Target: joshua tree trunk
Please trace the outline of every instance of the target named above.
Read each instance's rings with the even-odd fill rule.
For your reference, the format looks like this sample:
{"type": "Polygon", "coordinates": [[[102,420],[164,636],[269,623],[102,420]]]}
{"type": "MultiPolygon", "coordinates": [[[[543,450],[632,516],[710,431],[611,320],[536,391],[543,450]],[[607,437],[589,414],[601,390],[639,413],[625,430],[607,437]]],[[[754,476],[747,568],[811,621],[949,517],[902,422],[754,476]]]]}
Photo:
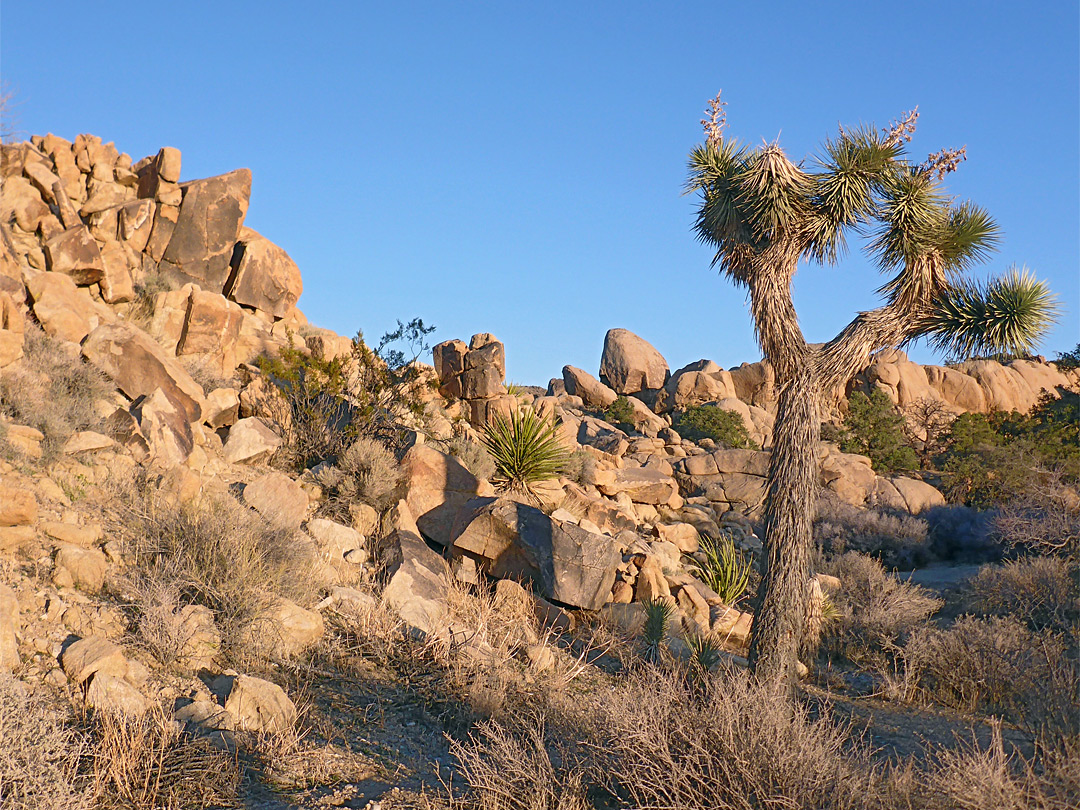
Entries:
{"type": "Polygon", "coordinates": [[[790,380],[780,387],[770,466],[765,514],[765,548],[767,553],[749,655],[750,664],[760,678],[781,683],[793,683],[796,677],[797,658],[805,632],[806,603],[810,574],[809,555],[812,539],[812,523],[818,480],[816,450],[820,432],[818,383],[812,356],[808,357],[790,380]]]}

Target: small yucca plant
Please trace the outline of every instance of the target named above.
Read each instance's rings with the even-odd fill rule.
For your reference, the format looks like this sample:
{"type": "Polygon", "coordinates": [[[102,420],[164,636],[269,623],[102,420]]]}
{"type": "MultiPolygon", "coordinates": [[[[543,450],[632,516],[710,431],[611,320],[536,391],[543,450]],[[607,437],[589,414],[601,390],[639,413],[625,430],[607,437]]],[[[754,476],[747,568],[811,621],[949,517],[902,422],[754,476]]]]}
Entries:
{"type": "Polygon", "coordinates": [[[1007,358],[1032,354],[1057,320],[1060,310],[1056,297],[1045,282],[1037,279],[1026,267],[1020,268],[1013,266],[1003,276],[985,283],[963,281],[954,283],[938,300],[925,331],[933,347],[953,358],[962,359],[977,356],[1007,358]]]}
{"type": "Polygon", "coordinates": [[[734,606],[746,592],[749,582],[751,565],[735,547],[731,537],[725,534],[717,540],[702,534],[700,538],[700,550],[704,555],[704,561],[694,561],[694,567],[696,576],[712,589],[727,605],[734,606]]]}
{"type": "Polygon", "coordinates": [[[545,420],[529,407],[513,410],[509,419],[497,414],[483,429],[479,438],[495,463],[495,481],[500,488],[523,493],[535,499],[534,484],[555,478],[562,470],[569,455],[558,438],[555,419],[545,420]]]}
{"type": "Polygon", "coordinates": [[[645,645],[645,658],[657,663],[662,657],[663,643],[671,620],[674,614],[674,607],[669,601],[648,599],[642,602],[645,613],[645,621],[643,627],[643,637],[645,645]]]}
{"type": "Polygon", "coordinates": [[[723,649],[715,637],[710,635],[694,635],[689,638],[687,643],[691,651],[691,663],[698,673],[703,675],[709,672],[721,662],[723,649]]]}

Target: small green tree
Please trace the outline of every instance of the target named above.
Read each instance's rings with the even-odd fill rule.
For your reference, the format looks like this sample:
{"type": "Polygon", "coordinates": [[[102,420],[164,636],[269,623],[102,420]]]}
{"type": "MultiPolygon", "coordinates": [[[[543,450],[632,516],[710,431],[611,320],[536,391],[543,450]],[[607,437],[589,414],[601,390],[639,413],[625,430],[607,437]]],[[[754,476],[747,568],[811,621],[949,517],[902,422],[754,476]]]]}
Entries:
{"type": "Polygon", "coordinates": [[[916,470],[919,466],[918,456],[906,440],[904,417],[896,411],[890,399],[882,390],[876,388],[868,395],[856,390],[849,399],[849,413],[838,434],[840,449],[846,453],[855,453],[870,457],[874,471],[889,473],[916,470]]]}
{"type": "Polygon", "coordinates": [[[602,416],[604,420],[624,431],[631,432],[635,430],[635,415],[634,410],[628,398],[624,395],[619,395],[615,401],[603,411],[602,416]]]}

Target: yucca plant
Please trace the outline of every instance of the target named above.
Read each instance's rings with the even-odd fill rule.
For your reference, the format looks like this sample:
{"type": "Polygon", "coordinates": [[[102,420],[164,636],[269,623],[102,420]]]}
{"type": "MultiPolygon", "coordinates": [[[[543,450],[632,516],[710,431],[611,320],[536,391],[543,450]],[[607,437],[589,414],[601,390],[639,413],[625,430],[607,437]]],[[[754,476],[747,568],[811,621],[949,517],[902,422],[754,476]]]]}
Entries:
{"type": "Polygon", "coordinates": [[[696,576],[713,590],[727,605],[734,606],[746,592],[749,582],[751,565],[736,548],[730,536],[726,534],[717,539],[704,535],[700,536],[699,550],[704,556],[704,561],[695,561],[693,565],[696,576]]]}
{"type": "Polygon", "coordinates": [[[956,281],[938,300],[930,316],[925,331],[932,346],[952,358],[961,359],[976,356],[986,356],[1003,359],[1032,354],[1057,320],[1060,309],[1057,299],[1045,281],[1038,280],[1028,268],[1012,266],[1003,276],[986,282],[956,281]]]}
{"type": "Polygon", "coordinates": [[[701,675],[708,673],[722,661],[723,648],[712,634],[706,635],[692,635],[687,642],[691,652],[691,662],[695,670],[701,675]]]}
{"type": "Polygon", "coordinates": [[[569,455],[558,436],[555,418],[545,419],[530,408],[514,409],[509,419],[497,414],[482,429],[480,439],[495,463],[495,483],[502,489],[525,494],[536,500],[534,487],[537,483],[557,477],[562,470],[569,455]]]}
{"type": "Polygon", "coordinates": [[[647,599],[641,603],[645,613],[645,621],[643,627],[643,637],[645,646],[644,653],[646,659],[656,663],[661,660],[663,651],[663,644],[670,622],[675,610],[670,601],[647,599]]]}

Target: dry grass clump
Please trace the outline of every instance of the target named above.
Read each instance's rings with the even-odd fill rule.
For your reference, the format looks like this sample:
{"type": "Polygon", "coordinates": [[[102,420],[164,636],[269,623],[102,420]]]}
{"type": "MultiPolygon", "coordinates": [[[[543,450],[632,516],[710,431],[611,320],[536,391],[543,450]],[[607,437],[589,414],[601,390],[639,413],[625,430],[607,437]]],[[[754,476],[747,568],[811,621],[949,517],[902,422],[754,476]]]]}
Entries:
{"type": "Polygon", "coordinates": [[[25,333],[24,356],[19,366],[6,370],[0,380],[0,413],[17,423],[32,426],[45,434],[42,448],[46,461],[54,458],[63,444],[74,432],[97,427],[102,420],[95,411],[95,402],[114,393],[115,387],[107,377],[80,357],[77,350],[69,350],[69,344],[51,338],[37,325],[28,322],[25,333]]]}
{"type": "Polygon", "coordinates": [[[69,721],[59,707],[30,692],[29,688],[10,675],[0,674],[0,806],[7,810],[82,810],[90,805],[81,790],[78,770],[81,759],[86,749],[86,739],[69,721]]]}
{"type": "Polygon", "coordinates": [[[830,597],[835,613],[828,625],[824,640],[826,652],[840,655],[856,663],[876,663],[882,651],[891,648],[900,639],[921,625],[943,605],[942,600],[933,597],[920,586],[899,579],[886,571],[878,560],[857,552],[848,552],[824,564],[823,572],[838,577],[842,584],[839,592],[830,597]]]}
{"type": "Polygon", "coordinates": [[[928,526],[925,521],[905,513],[876,508],[861,509],[847,504],[829,493],[822,493],[818,500],[814,529],[815,542],[826,552],[840,554],[846,551],[858,551],[877,557],[886,565],[892,568],[910,569],[927,563],[933,556],[927,538],[928,526]]]}
{"type": "Polygon", "coordinates": [[[924,694],[953,707],[996,714],[1036,729],[1048,729],[1075,735],[1080,733],[1080,718],[1076,710],[1076,697],[1080,690],[1076,661],[1069,658],[1065,636],[1048,631],[1034,632],[1013,617],[993,617],[985,619],[964,616],[948,629],[925,627],[913,631],[904,646],[902,654],[908,678],[924,694]]]}
{"type": "Polygon", "coordinates": [[[1033,556],[1007,562],[1002,566],[983,566],[971,582],[975,613],[1003,616],[1011,615],[1036,630],[1049,629],[1064,632],[1075,632],[1080,601],[1080,583],[1076,566],[1068,560],[1057,557],[1041,557],[1033,556]]]}
{"type": "Polygon", "coordinates": [[[303,605],[311,602],[318,584],[312,574],[314,561],[309,547],[296,541],[290,531],[274,527],[226,494],[206,495],[196,504],[178,504],[150,490],[134,496],[122,512],[120,531],[129,563],[126,586],[133,592],[144,640],[157,652],[167,655],[184,643],[182,622],[172,606],[202,605],[211,610],[221,635],[225,653],[235,662],[254,654],[246,628],[268,611],[281,596],[303,605]]]}
{"type": "Polygon", "coordinates": [[[206,738],[185,738],[161,707],[156,707],[141,718],[129,718],[113,713],[96,713],[89,726],[93,739],[90,794],[93,807],[108,810],[194,810],[204,808],[238,808],[242,806],[239,797],[242,771],[235,758],[227,752],[213,747],[206,738]]]}
{"type": "Polygon", "coordinates": [[[598,709],[603,713],[594,764],[595,773],[626,806],[638,808],[681,808],[688,810],[775,808],[785,807],[848,808],[865,807],[867,796],[875,791],[875,775],[870,765],[868,748],[850,737],[848,729],[800,703],[790,704],[742,671],[719,673],[694,690],[651,667],[633,675],[598,709]]]}
{"type": "Polygon", "coordinates": [[[1075,487],[1066,486],[1061,481],[1060,475],[1051,473],[1040,486],[1032,487],[999,507],[993,519],[993,529],[1002,542],[1009,546],[1043,554],[1056,554],[1076,557],[1080,552],[1080,498],[1075,487]]]}
{"type": "Polygon", "coordinates": [[[368,437],[360,437],[351,443],[338,457],[336,464],[325,468],[317,474],[317,481],[327,492],[327,501],[323,508],[323,513],[341,516],[348,514],[348,506],[357,501],[365,503],[382,513],[398,500],[404,476],[404,472],[398,460],[381,441],[368,437]]]}
{"type": "Polygon", "coordinates": [[[473,810],[586,810],[590,807],[583,794],[581,773],[573,770],[569,772],[556,768],[548,752],[543,725],[530,725],[517,734],[496,722],[482,723],[466,743],[451,740],[450,749],[470,790],[463,804],[473,810]]]}
{"type": "Polygon", "coordinates": [[[490,455],[483,446],[463,435],[457,435],[443,443],[447,453],[456,457],[475,477],[490,481],[494,476],[496,471],[494,462],[490,455]]]}

